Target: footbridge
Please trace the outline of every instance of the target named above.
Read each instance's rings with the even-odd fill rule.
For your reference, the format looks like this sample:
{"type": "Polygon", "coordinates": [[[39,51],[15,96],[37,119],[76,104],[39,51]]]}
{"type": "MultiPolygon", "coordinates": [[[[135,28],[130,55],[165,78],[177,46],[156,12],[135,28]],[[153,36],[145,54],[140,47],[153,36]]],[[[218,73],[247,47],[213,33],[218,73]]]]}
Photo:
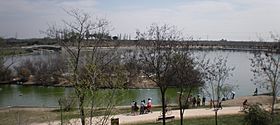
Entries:
{"type": "Polygon", "coordinates": [[[25,49],[39,50],[43,49],[46,50],[61,51],[62,47],[61,46],[53,45],[31,45],[33,46],[29,46],[21,47],[25,49]]]}

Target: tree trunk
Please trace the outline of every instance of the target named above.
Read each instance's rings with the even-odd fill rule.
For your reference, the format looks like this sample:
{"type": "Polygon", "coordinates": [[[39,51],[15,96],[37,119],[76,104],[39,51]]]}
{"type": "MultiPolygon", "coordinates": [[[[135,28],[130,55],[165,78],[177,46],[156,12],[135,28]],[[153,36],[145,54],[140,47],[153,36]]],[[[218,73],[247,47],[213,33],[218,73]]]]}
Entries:
{"type": "Polygon", "coordinates": [[[93,113],[94,104],[93,106],[94,102],[93,100],[95,99],[91,98],[92,99],[91,102],[90,115],[90,125],[92,125],[93,113]]]}
{"type": "Polygon", "coordinates": [[[179,102],[180,116],[180,124],[183,125],[183,110],[182,99],[183,89],[181,86],[180,91],[179,98],[179,102]]]}
{"type": "Polygon", "coordinates": [[[80,117],[82,125],[85,125],[85,118],[84,107],[83,102],[84,104],[84,95],[83,94],[79,96],[79,103],[80,117]]]}
{"type": "Polygon", "coordinates": [[[166,114],[166,110],[164,109],[166,109],[165,104],[167,106],[165,103],[165,91],[161,90],[161,94],[162,98],[161,96],[162,100],[162,114],[163,112],[162,117],[163,121],[163,125],[165,125],[166,121],[165,118],[166,114]]]}
{"type": "Polygon", "coordinates": [[[182,99],[181,101],[182,97],[182,91],[179,96],[179,100],[180,114],[180,121],[181,125],[183,125],[183,112],[182,99]]]}
{"type": "Polygon", "coordinates": [[[217,109],[216,107],[215,112],[215,125],[218,125],[217,118],[218,107],[217,109]]]}
{"type": "Polygon", "coordinates": [[[276,92],[274,87],[273,89],[273,93],[272,91],[273,97],[272,102],[271,113],[273,119],[273,117],[275,108],[274,110],[274,107],[276,99],[276,92]]]}
{"type": "Polygon", "coordinates": [[[63,125],[63,111],[62,104],[60,104],[60,114],[61,112],[60,116],[61,120],[60,118],[61,122],[61,125],[63,125]]]}

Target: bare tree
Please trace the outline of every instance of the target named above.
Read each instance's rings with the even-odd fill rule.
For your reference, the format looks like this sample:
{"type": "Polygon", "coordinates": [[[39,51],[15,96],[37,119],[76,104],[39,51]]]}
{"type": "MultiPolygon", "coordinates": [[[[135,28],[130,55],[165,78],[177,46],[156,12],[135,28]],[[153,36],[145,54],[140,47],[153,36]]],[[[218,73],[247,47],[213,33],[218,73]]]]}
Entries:
{"type": "Polygon", "coordinates": [[[250,59],[251,61],[252,70],[251,70],[254,74],[254,82],[261,85],[262,86],[264,86],[270,90],[272,95],[272,100],[271,113],[273,116],[274,112],[274,105],[276,102],[277,93],[279,92],[280,74],[280,56],[277,54],[268,52],[264,53],[258,52],[260,53],[255,53],[253,58],[250,59]]]}
{"type": "Polygon", "coordinates": [[[16,66],[14,66],[15,71],[16,69],[17,74],[23,81],[27,81],[30,76],[32,75],[34,79],[31,81],[34,82],[40,85],[48,85],[59,84],[60,80],[58,79],[63,78],[65,77],[61,75],[61,74],[66,72],[67,66],[66,67],[66,62],[64,57],[60,55],[54,55],[43,58],[39,58],[31,60],[29,59],[24,60],[16,66]]]}
{"type": "Polygon", "coordinates": [[[15,63],[14,60],[14,55],[17,53],[14,51],[5,53],[7,52],[5,51],[11,51],[5,47],[7,47],[6,42],[6,40],[4,38],[0,37],[0,50],[1,48],[0,55],[0,82],[4,81],[5,82],[10,81],[12,77],[12,73],[11,66],[15,63]],[[8,55],[10,59],[10,60],[7,59],[8,55]]]}
{"type": "Polygon", "coordinates": [[[138,62],[137,51],[135,50],[129,50],[127,51],[123,54],[123,57],[125,58],[122,59],[124,64],[125,69],[127,78],[126,85],[128,87],[135,87],[135,83],[136,84],[141,81],[139,78],[139,77],[141,73],[141,66],[138,62]]]}
{"type": "MultiPolygon", "coordinates": [[[[115,46],[110,46],[114,48],[111,48],[111,49],[99,47],[98,43],[99,44],[102,43],[101,39],[97,39],[94,45],[95,45],[86,57],[85,61],[86,61],[85,65],[81,68],[83,68],[83,72],[81,74],[82,79],[84,83],[87,86],[90,93],[90,99],[91,99],[90,103],[91,107],[90,114],[90,124],[94,123],[93,122],[92,120],[94,109],[95,104],[96,102],[101,100],[99,100],[95,97],[96,91],[100,90],[101,89],[111,89],[112,93],[106,98],[113,102],[107,102],[105,109],[104,116],[100,118],[99,122],[95,122],[95,124],[103,124],[101,125],[107,124],[108,119],[109,119],[112,114],[112,109],[114,108],[115,104],[113,101],[115,97],[116,93],[115,94],[115,89],[120,88],[125,88],[126,86],[125,82],[127,81],[125,67],[121,62],[122,60],[118,51],[117,50],[117,45],[115,46]]],[[[100,99],[103,100],[105,99],[100,99]]]]}
{"type": "Polygon", "coordinates": [[[175,85],[179,90],[179,99],[180,117],[180,121],[181,125],[184,125],[183,120],[185,109],[189,108],[189,100],[190,96],[193,91],[194,90],[201,86],[203,86],[202,74],[200,72],[196,67],[197,64],[194,60],[190,55],[188,51],[184,51],[184,50],[177,52],[173,58],[174,58],[172,64],[175,71],[176,72],[174,77],[175,85]]]}
{"type": "Polygon", "coordinates": [[[216,125],[218,124],[217,121],[217,115],[219,108],[218,106],[221,102],[222,90],[221,90],[224,86],[227,79],[231,76],[232,76],[232,71],[236,68],[231,67],[227,65],[227,58],[221,57],[221,56],[216,58],[215,57],[213,61],[208,60],[204,58],[201,62],[200,64],[202,72],[203,72],[205,81],[208,85],[209,88],[210,86],[210,91],[212,92],[209,92],[212,100],[217,102],[216,103],[214,103],[215,110],[214,108],[215,114],[215,121],[216,125]]]}
{"type": "Polygon", "coordinates": [[[82,125],[85,125],[85,114],[84,105],[86,93],[85,89],[89,86],[86,85],[86,80],[81,79],[81,68],[79,68],[86,64],[82,60],[82,56],[81,52],[84,47],[86,47],[87,43],[89,43],[89,34],[96,31],[99,28],[104,26],[108,24],[107,22],[102,22],[104,21],[97,20],[93,22],[90,17],[89,14],[85,13],[80,10],[76,9],[72,9],[74,10],[66,11],[69,16],[73,18],[73,21],[64,21],[62,22],[66,25],[62,28],[58,28],[58,26],[50,26],[47,30],[46,32],[49,37],[54,38],[63,46],[66,51],[69,55],[71,60],[71,66],[73,76],[71,80],[75,89],[75,92],[78,98],[79,112],[82,125]]]}
{"type": "Polygon", "coordinates": [[[268,51],[264,52],[256,52],[254,53],[254,57],[250,59],[251,61],[251,65],[252,69],[250,70],[254,73],[254,77],[253,79],[254,83],[264,87],[268,89],[271,93],[272,95],[271,110],[271,114],[273,117],[275,108],[274,106],[277,100],[276,98],[279,93],[279,89],[280,81],[279,76],[280,78],[280,57],[278,53],[279,53],[280,40],[280,36],[271,32],[270,31],[271,37],[275,42],[279,42],[268,51]]]}
{"type": "MultiPolygon", "coordinates": [[[[51,26],[47,31],[48,36],[52,37],[59,41],[60,45],[62,45],[68,54],[70,58],[70,65],[72,70],[71,74],[72,74],[71,81],[75,89],[75,93],[78,99],[79,112],[82,125],[86,124],[85,116],[87,115],[84,108],[86,105],[86,99],[89,94],[90,111],[89,115],[90,117],[89,124],[107,124],[108,119],[112,112],[112,108],[114,107],[114,103],[108,103],[104,117],[101,118],[100,122],[96,123],[92,120],[95,105],[96,101],[95,95],[97,90],[101,88],[108,88],[112,89],[122,87],[126,77],[125,78],[122,71],[124,68],[120,63],[119,56],[116,50],[118,44],[114,45],[110,44],[110,48],[103,48],[106,44],[107,39],[103,39],[103,36],[109,35],[109,23],[106,19],[101,19],[91,20],[91,18],[88,14],[83,12],[79,10],[72,10],[67,12],[67,14],[74,19],[72,22],[64,21],[65,27],[61,29],[56,28],[55,26],[51,26]],[[98,33],[98,36],[93,35],[98,33]]],[[[107,99],[113,98],[115,94],[111,92],[111,97],[107,99]]]]}
{"type": "Polygon", "coordinates": [[[174,53],[175,41],[181,40],[181,33],[177,30],[175,26],[163,25],[161,26],[156,24],[152,24],[148,29],[147,31],[142,33],[139,31],[137,31],[137,37],[139,41],[140,55],[139,60],[141,64],[143,67],[143,72],[147,77],[149,79],[155,83],[159,88],[161,93],[161,100],[163,116],[163,125],[165,125],[165,111],[166,101],[165,94],[169,84],[173,81],[171,77],[175,74],[174,70],[172,70],[172,66],[171,62],[172,60],[172,56],[174,53]]]}
{"type": "Polygon", "coordinates": [[[15,62],[14,60],[15,52],[12,52],[9,56],[9,57],[5,54],[4,43],[5,45],[5,40],[0,37],[0,50],[1,48],[0,55],[0,82],[4,81],[6,82],[11,80],[13,73],[11,69],[11,68],[15,62]],[[10,60],[7,59],[10,58],[10,60]]]}
{"type": "Polygon", "coordinates": [[[3,81],[10,81],[12,76],[12,72],[10,68],[13,63],[6,65],[5,66],[6,60],[4,59],[5,58],[0,55],[0,82],[3,81]]]}

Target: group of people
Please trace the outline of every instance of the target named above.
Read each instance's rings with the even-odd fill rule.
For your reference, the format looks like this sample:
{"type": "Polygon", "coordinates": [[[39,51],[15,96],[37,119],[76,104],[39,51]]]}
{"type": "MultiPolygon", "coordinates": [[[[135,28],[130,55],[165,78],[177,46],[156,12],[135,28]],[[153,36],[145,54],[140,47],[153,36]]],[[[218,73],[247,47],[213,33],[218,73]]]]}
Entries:
{"type": "MultiPolygon", "coordinates": [[[[139,114],[141,115],[142,114],[146,114],[152,112],[151,107],[152,109],[152,99],[150,98],[148,98],[147,105],[145,100],[142,100],[140,106],[140,110],[139,114]]],[[[136,101],[133,101],[131,104],[131,113],[134,115],[138,114],[139,107],[138,106],[136,101]]]]}
{"type": "Polygon", "coordinates": [[[194,97],[190,96],[189,99],[189,103],[190,101],[192,103],[192,107],[200,107],[202,103],[203,106],[205,106],[205,103],[206,99],[203,95],[202,100],[199,95],[197,97],[193,96],[194,97]]]}
{"type": "MultiPolygon", "coordinates": [[[[138,111],[140,115],[142,114],[146,114],[152,112],[151,107],[152,109],[152,99],[150,98],[148,98],[147,103],[147,105],[145,100],[143,100],[141,101],[140,108],[139,108],[136,101],[133,101],[131,104],[131,113],[134,115],[138,114],[138,111]],[[140,112],[139,110],[140,109],[140,112]]],[[[192,105],[192,107],[200,107],[202,103],[202,106],[205,106],[206,99],[204,95],[202,98],[202,100],[198,94],[197,97],[191,95],[188,99],[188,103],[189,101],[192,105]]],[[[214,101],[211,99],[209,103],[210,108],[218,108],[222,109],[222,101],[219,102],[218,105],[215,105],[215,101],[214,101]]],[[[246,109],[247,109],[249,105],[248,106],[247,98],[243,103],[243,108],[246,109]]],[[[234,99],[235,95],[235,92],[232,91],[232,95],[231,99],[234,99]]],[[[257,87],[253,95],[257,95],[257,87]]]]}

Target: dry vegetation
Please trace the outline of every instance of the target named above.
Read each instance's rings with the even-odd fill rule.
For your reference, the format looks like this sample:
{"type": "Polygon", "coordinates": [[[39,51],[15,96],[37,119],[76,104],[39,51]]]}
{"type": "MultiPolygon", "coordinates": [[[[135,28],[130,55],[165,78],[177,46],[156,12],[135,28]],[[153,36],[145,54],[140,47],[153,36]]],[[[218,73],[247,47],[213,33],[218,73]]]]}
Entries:
{"type": "Polygon", "coordinates": [[[223,105],[226,106],[240,106],[244,103],[242,102],[247,99],[248,100],[248,104],[250,105],[254,104],[259,103],[263,105],[270,105],[272,100],[272,96],[268,96],[263,95],[259,96],[248,96],[238,97],[232,100],[228,100],[223,102],[223,105]]]}

